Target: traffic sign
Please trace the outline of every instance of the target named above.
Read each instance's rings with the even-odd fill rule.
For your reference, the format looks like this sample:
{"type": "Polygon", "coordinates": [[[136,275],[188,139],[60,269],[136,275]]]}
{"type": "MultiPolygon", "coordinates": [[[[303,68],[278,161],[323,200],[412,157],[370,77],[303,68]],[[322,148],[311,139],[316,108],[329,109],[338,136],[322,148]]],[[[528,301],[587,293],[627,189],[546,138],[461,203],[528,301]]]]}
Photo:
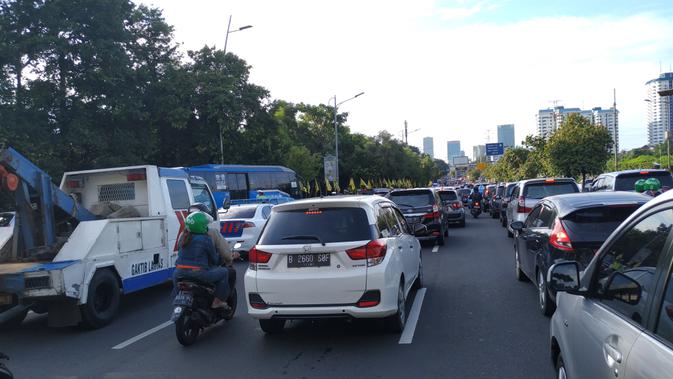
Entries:
{"type": "Polygon", "coordinates": [[[489,156],[503,155],[504,153],[504,147],[503,143],[488,143],[485,145],[486,149],[486,155],[489,156]]]}

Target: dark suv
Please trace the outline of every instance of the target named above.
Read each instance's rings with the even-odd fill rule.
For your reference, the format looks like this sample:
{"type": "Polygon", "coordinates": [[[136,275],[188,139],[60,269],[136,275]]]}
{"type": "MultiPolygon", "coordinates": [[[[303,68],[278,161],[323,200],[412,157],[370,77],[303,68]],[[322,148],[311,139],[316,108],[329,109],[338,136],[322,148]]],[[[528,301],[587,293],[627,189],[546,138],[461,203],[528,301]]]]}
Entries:
{"type": "Polygon", "coordinates": [[[395,202],[405,217],[408,223],[414,228],[416,224],[424,224],[427,228],[427,232],[416,235],[419,240],[435,240],[438,245],[444,245],[445,237],[448,236],[448,223],[442,208],[442,202],[438,193],[435,189],[423,188],[415,189],[393,190],[386,197],[395,202]]]}
{"type": "Polygon", "coordinates": [[[662,188],[665,191],[673,187],[673,176],[667,170],[657,169],[648,169],[644,170],[629,170],[600,174],[593,182],[591,189],[592,192],[605,191],[635,191],[635,182],[640,179],[656,178],[661,182],[662,188]]]}

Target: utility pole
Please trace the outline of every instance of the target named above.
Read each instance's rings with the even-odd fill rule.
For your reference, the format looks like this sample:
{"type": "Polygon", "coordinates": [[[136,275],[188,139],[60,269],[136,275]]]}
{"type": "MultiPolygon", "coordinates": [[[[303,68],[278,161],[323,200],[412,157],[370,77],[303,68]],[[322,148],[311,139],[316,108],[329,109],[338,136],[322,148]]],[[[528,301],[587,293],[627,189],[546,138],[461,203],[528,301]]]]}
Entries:
{"type": "Polygon", "coordinates": [[[408,144],[408,124],[406,119],[404,122],[404,138],[405,144],[409,145],[408,144]]]}
{"type": "Polygon", "coordinates": [[[613,88],[613,119],[614,117],[613,124],[613,137],[614,141],[613,152],[614,150],[615,171],[618,171],[618,147],[617,142],[618,124],[617,119],[616,96],[616,88],[613,88]]]}

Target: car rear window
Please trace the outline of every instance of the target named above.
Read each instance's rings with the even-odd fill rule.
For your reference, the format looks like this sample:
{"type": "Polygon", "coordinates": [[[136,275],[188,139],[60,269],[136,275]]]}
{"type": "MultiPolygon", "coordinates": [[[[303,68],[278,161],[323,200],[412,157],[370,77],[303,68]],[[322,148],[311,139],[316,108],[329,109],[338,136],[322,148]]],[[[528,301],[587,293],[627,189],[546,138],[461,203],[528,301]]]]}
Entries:
{"type": "Polygon", "coordinates": [[[615,191],[633,191],[635,188],[635,182],[640,179],[657,178],[661,183],[662,187],[673,188],[673,177],[670,173],[666,172],[648,172],[648,174],[632,173],[634,174],[624,174],[618,175],[615,184],[615,191]]]}
{"type": "Polygon", "coordinates": [[[429,191],[397,191],[389,194],[389,198],[399,206],[402,207],[422,207],[434,204],[433,194],[429,191]]]}
{"type": "Polygon", "coordinates": [[[562,182],[548,183],[535,183],[527,184],[525,187],[523,196],[527,198],[536,199],[542,199],[549,196],[562,194],[579,192],[577,185],[571,182],[562,182]]]}
{"type": "Polygon", "coordinates": [[[440,190],[439,195],[442,201],[453,201],[458,199],[456,192],[452,191],[441,191],[440,190]]]}
{"type": "Polygon", "coordinates": [[[373,239],[372,227],[368,223],[366,212],[360,208],[312,208],[308,209],[275,212],[270,218],[260,238],[259,244],[266,245],[313,244],[322,242],[326,243],[369,240],[373,239]]]}
{"type": "Polygon", "coordinates": [[[613,231],[628,217],[641,206],[638,204],[629,204],[627,205],[603,206],[580,209],[568,215],[563,219],[572,231],[576,233],[601,232],[605,233],[604,237],[607,238],[609,234],[613,231]]]}
{"type": "Polygon", "coordinates": [[[226,213],[222,212],[219,213],[219,218],[224,220],[225,219],[249,219],[254,217],[255,212],[257,208],[255,207],[231,207],[226,213]]]}
{"type": "Polygon", "coordinates": [[[468,195],[472,192],[471,191],[470,189],[460,189],[459,192],[460,196],[470,196],[468,195]]]}

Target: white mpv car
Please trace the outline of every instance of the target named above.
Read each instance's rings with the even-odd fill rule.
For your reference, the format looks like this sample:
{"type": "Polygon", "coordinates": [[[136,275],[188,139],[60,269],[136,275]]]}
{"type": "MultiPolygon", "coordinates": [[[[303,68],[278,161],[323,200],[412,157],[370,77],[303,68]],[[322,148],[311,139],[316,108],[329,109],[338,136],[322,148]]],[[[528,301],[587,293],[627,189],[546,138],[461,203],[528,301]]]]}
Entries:
{"type": "Polygon", "coordinates": [[[420,243],[412,233],[402,214],[392,201],[378,196],[345,196],[302,200],[275,206],[257,245],[249,253],[250,266],[245,275],[245,288],[249,315],[260,320],[261,329],[268,333],[281,332],[287,320],[325,318],[383,318],[391,331],[402,332],[406,321],[406,299],[411,289],[422,287],[422,268],[420,243]]]}

